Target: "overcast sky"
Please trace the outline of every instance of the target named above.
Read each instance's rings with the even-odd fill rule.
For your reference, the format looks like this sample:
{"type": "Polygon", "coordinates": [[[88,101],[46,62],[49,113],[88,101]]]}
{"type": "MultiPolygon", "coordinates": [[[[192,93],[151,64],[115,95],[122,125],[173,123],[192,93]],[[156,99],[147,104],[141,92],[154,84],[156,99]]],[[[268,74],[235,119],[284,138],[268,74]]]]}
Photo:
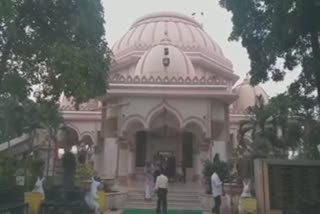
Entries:
{"type": "MultiPolygon", "coordinates": [[[[149,13],[163,11],[170,11],[179,12],[190,16],[194,12],[204,12],[204,17],[198,16],[196,18],[199,22],[203,23],[204,29],[222,48],[225,56],[231,60],[233,64],[235,73],[241,77],[238,83],[241,82],[250,68],[250,62],[245,48],[243,48],[239,42],[229,42],[228,38],[232,29],[231,14],[219,6],[218,0],[102,0],[105,9],[106,29],[106,36],[110,49],[114,43],[121,38],[135,20],[140,17],[149,13]]],[[[271,97],[286,90],[288,84],[294,80],[298,72],[292,72],[286,75],[285,81],[277,83],[270,81],[262,85],[262,86],[271,97]]]]}

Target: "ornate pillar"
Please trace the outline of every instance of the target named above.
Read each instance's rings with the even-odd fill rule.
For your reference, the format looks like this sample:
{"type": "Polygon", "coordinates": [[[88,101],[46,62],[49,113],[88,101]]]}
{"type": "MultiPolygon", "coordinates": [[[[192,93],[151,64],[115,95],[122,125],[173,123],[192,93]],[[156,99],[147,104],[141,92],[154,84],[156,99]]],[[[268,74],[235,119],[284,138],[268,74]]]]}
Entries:
{"type": "Polygon", "coordinates": [[[199,143],[198,161],[198,169],[197,174],[200,176],[199,181],[202,181],[203,179],[202,170],[203,172],[203,161],[209,159],[210,157],[210,146],[209,139],[201,139],[199,143]]]}
{"type": "Polygon", "coordinates": [[[128,160],[128,174],[130,179],[128,180],[134,180],[136,179],[135,174],[135,156],[136,148],[134,143],[131,142],[133,141],[129,141],[128,144],[128,155],[129,153],[128,157],[127,162],[128,160]]]}
{"type": "Polygon", "coordinates": [[[116,177],[116,170],[118,154],[117,135],[118,117],[118,113],[117,108],[108,108],[108,107],[105,101],[103,104],[102,111],[102,126],[101,131],[103,139],[103,141],[101,150],[102,161],[100,164],[100,169],[98,172],[100,176],[104,179],[115,179],[116,177]]]}
{"type": "Polygon", "coordinates": [[[212,130],[213,134],[211,135],[214,137],[214,141],[212,155],[213,158],[215,154],[219,154],[221,160],[225,161],[228,159],[227,154],[227,144],[229,141],[229,108],[228,104],[224,104],[223,107],[223,112],[224,114],[223,121],[221,120],[212,121],[212,130]]]}
{"type": "Polygon", "coordinates": [[[117,171],[117,180],[120,185],[127,185],[128,183],[128,171],[129,167],[128,162],[128,156],[129,146],[127,141],[123,139],[119,139],[117,142],[119,151],[117,171]]]}
{"type": "Polygon", "coordinates": [[[193,151],[193,169],[194,173],[193,177],[193,181],[197,183],[200,182],[201,178],[202,170],[202,162],[200,158],[200,150],[198,145],[198,141],[197,143],[195,139],[193,151]]]}

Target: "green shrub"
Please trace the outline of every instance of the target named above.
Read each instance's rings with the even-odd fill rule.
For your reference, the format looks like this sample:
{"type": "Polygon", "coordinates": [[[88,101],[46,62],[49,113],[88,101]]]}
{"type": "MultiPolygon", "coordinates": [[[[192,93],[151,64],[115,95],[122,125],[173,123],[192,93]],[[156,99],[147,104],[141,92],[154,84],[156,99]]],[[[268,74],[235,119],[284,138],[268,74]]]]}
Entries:
{"type": "Polygon", "coordinates": [[[84,164],[78,164],[77,167],[76,171],[77,179],[78,177],[81,181],[88,180],[92,177],[94,171],[91,165],[91,164],[86,163],[84,164]]]}
{"type": "Polygon", "coordinates": [[[18,167],[18,161],[13,157],[1,157],[0,160],[0,184],[2,185],[6,185],[15,184],[15,173],[18,167]]]}
{"type": "Polygon", "coordinates": [[[213,160],[214,161],[208,160],[203,161],[203,166],[204,164],[203,171],[204,172],[202,172],[208,186],[207,187],[207,193],[210,194],[212,189],[211,186],[211,177],[214,172],[216,172],[223,183],[224,182],[229,182],[231,177],[230,174],[230,167],[227,162],[221,161],[218,154],[216,154],[213,160]]]}

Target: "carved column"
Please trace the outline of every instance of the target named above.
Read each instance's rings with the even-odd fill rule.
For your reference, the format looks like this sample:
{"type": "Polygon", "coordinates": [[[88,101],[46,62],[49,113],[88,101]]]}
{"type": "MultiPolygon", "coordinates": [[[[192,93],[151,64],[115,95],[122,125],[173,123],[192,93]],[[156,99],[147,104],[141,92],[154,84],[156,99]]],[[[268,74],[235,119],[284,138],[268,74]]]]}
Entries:
{"type": "Polygon", "coordinates": [[[103,103],[102,114],[101,132],[103,138],[102,153],[101,155],[103,156],[102,160],[103,160],[99,167],[100,169],[98,173],[102,178],[115,179],[116,177],[116,171],[118,155],[117,135],[118,119],[118,113],[117,108],[108,108],[108,106],[105,102],[103,103]]]}
{"type": "Polygon", "coordinates": [[[202,180],[199,178],[203,178],[202,174],[203,168],[203,160],[211,159],[210,158],[211,151],[210,146],[210,138],[201,138],[203,139],[199,139],[199,145],[198,162],[198,169],[197,173],[199,182],[202,180]]]}
{"type": "Polygon", "coordinates": [[[117,177],[117,181],[118,181],[120,185],[127,185],[128,181],[128,167],[129,169],[128,162],[128,156],[129,146],[127,141],[123,139],[119,139],[117,143],[118,143],[119,153],[118,160],[117,177]]]}
{"type": "Polygon", "coordinates": [[[229,108],[228,104],[224,104],[223,109],[223,115],[224,113],[223,121],[219,120],[216,121],[212,121],[212,130],[214,139],[213,152],[212,156],[216,155],[214,154],[219,154],[221,160],[227,161],[227,144],[229,141],[229,108]]]}
{"type": "Polygon", "coordinates": [[[193,169],[193,181],[195,182],[199,182],[201,177],[202,163],[200,157],[200,148],[199,139],[196,137],[194,137],[193,148],[193,169]]]}
{"type": "Polygon", "coordinates": [[[128,162],[128,173],[131,180],[135,180],[136,179],[135,174],[135,160],[136,162],[135,157],[136,150],[135,143],[134,145],[132,138],[128,143],[128,148],[129,146],[128,151],[129,155],[128,162]]]}

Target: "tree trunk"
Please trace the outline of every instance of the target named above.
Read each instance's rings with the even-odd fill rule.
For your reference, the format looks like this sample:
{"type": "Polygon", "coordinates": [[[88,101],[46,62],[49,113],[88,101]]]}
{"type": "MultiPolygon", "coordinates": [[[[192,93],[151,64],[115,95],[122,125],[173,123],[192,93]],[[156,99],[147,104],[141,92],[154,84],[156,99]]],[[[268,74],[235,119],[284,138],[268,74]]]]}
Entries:
{"type": "Polygon", "coordinates": [[[319,109],[320,107],[320,57],[319,38],[319,34],[317,31],[313,31],[312,33],[311,31],[311,42],[313,57],[313,72],[315,77],[317,90],[317,97],[319,109]]]}
{"type": "Polygon", "coordinates": [[[9,57],[10,54],[11,44],[12,46],[11,41],[10,39],[4,46],[2,54],[0,61],[0,91],[1,93],[1,88],[4,75],[6,73],[7,67],[7,61],[9,57]]]}

